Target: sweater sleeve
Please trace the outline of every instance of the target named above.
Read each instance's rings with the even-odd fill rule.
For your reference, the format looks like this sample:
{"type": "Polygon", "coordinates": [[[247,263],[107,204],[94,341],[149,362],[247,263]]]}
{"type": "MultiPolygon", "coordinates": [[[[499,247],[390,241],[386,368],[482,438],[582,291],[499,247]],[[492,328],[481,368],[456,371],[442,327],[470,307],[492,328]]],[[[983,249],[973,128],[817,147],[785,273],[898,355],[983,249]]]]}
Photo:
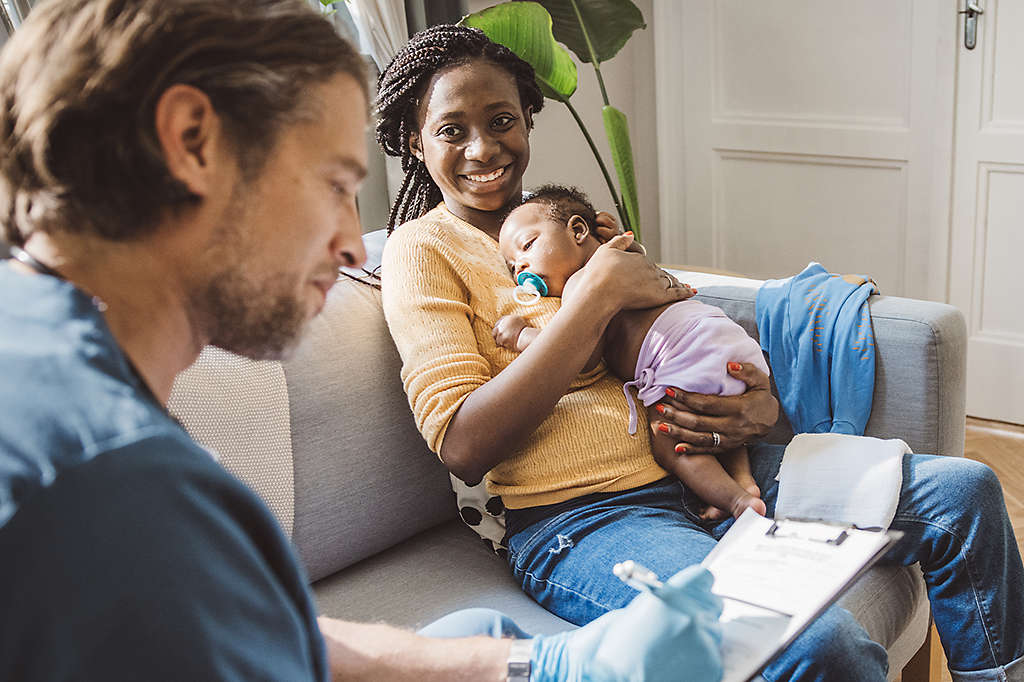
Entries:
{"type": "Polygon", "coordinates": [[[448,424],[468,395],[492,377],[490,365],[480,353],[473,327],[474,316],[470,299],[469,272],[462,260],[421,220],[396,230],[386,242],[382,262],[384,275],[382,297],[385,316],[403,363],[401,375],[417,427],[432,450],[439,454],[448,424]]]}

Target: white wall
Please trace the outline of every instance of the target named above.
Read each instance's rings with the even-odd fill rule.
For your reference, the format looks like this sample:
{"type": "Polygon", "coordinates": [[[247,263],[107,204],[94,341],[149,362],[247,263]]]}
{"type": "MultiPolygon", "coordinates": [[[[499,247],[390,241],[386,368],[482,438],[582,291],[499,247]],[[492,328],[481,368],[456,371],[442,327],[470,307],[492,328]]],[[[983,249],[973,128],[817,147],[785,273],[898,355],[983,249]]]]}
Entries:
{"type": "MultiPolygon", "coordinates": [[[[626,45],[615,58],[602,64],[602,72],[611,104],[625,113],[629,121],[639,193],[641,221],[644,241],[650,253],[656,257],[659,253],[658,232],[659,219],[657,198],[658,176],[657,148],[655,143],[654,68],[654,37],[650,24],[653,14],[653,0],[634,0],[648,23],[648,28],[636,31],[626,45]]],[[[601,172],[581,132],[566,107],[554,100],[546,100],[544,109],[535,120],[535,128],[531,136],[531,161],[524,183],[527,188],[547,182],[575,185],[587,192],[596,207],[615,213],[614,205],[601,172]]],[[[618,184],[601,117],[602,100],[593,67],[577,62],[580,83],[572,101],[599,148],[613,180],[618,184]]],[[[471,13],[496,4],[496,0],[469,0],[468,6],[471,13]]]]}

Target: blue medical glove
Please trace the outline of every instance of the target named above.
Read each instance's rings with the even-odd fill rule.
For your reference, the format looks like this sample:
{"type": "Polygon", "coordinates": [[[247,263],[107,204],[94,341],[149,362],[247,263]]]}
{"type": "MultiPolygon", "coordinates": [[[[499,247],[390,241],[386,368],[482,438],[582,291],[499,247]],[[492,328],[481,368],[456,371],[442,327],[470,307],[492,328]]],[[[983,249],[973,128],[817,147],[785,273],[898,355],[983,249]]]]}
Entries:
{"type": "Polygon", "coordinates": [[[576,631],[534,638],[531,679],[535,682],[656,682],[685,678],[689,682],[717,682],[723,676],[719,650],[721,630],[718,620],[722,610],[722,600],[709,591],[714,579],[707,570],[699,566],[691,566],[670,578],[657,596],[647,592],[641,593],[625,608],[612,611],[576,631]]]}

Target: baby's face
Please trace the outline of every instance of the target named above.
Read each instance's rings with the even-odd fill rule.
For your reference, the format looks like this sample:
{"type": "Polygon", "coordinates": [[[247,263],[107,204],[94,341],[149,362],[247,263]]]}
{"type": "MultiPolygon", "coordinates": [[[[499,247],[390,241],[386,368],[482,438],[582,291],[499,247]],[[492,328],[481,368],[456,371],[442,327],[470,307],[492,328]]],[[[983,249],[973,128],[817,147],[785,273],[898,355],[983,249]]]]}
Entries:
{"type": "Polygon", "coordinates": [[[499,237],[499,249],[514,278],[522,271],[527,270],[541,277],[548,286],[548,296],[561,296],[566,280],[584,265],[587,253],[580,246],[572,229],[566,224],[553,219],[549,214],[546,206],[538,203],[527,203],[513,210],[502,225],[499,237]]]}

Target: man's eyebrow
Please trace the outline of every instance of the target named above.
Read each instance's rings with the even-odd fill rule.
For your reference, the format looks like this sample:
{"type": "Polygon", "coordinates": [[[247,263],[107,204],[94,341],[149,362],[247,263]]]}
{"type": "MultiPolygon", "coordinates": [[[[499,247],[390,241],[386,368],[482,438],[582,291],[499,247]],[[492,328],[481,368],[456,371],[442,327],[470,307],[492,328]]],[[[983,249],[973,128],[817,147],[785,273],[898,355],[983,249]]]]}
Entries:
{"type": "Polygon", "coordinates": [[[330,164],[339,167],[355,175],[357,180],[362,180],[366,177],[368,170],[364,164],[354,158],[345,156],[340,156],[332,159],[330,164]]]}

